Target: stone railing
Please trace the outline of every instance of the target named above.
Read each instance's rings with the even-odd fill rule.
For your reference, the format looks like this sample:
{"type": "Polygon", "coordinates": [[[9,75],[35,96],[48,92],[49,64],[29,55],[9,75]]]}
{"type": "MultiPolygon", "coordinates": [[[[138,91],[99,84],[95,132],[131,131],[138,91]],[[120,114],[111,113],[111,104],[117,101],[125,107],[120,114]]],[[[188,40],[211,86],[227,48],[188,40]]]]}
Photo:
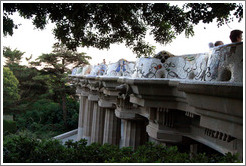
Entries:
{"type": "Polygon", "coordinates": [[[187,144],[196,149],[194,145],[198,142],[224,154],[228,152],[237,153],[242,157],[243,147],[243,43],[235,43],[216,47],[209,53],[169,57],[165,61],[155,58],[141,58],[134,62],[128,62],[122,59],[115,63],[107,65],[103,64],[92,67],[90,74],[85,75],[85,71],[90,67],[86,66],[81,69],[75,69],[69,77],[71,81],[77,88],[77,92],[80,96],[80,106],[78,126],[78,135],[77,139],[86,138],[89,144],[93,142],[116,144],[121,147],[130,146],[134,148],[148,141],[152,141],[168,145],[171,144],[187,144]]]}
{"type": "Polygon", "coordinates": [[[56,139],[61,140],[63,144],[67,141],[70,140],[75,140],[73,139],[77,138],[78,129],[77,129],[70,131],[56,136],[52,138],[56,139]]]}

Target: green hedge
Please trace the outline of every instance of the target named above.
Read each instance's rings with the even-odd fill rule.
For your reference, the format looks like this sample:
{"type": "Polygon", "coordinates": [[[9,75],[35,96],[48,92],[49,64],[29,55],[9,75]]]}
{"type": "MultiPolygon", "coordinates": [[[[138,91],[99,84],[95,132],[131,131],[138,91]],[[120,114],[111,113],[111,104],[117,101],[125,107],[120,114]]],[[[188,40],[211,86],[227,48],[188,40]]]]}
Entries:
{"type": "Polygon", "coordinates": [[[6,163],[220,163],[231,163],[240,162],[237,155],[233,155],[229,153],[225,155],[219,155],[209,156],[204,153],[198,154],[191,159],[187,153],[180,153],[177,147],[168,147],[161,145],[156,145],[149,142],[144,145],[138,147],[135,151],[131,147],[118,148],[117,146],[113,145],[106,144],[102,145],[96,143],[86,146],[87,142],[83,139],[77,142],[67,141],[64,146],[58,140],[50,139],[45,139],[41,140],[34,138],[29,137],[25,135],[11,135],[4,138],[3,149],[3,162],[6,163]]]}
{"type": "Polygon", "coordinates": [[[11,134],[12,132],[12,134],[16,133],[17,129],[16,122],[11,120],[5,120],[4,118],[3,123],[3,134],[6,135],[11,134]]]}

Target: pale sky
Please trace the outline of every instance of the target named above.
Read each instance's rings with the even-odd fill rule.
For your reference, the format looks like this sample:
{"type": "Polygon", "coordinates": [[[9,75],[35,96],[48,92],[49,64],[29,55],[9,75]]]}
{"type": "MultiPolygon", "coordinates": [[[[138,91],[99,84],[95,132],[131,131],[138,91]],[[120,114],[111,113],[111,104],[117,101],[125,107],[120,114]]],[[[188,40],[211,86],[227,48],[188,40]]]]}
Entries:
{"type": "MultiPolygon", "coordinates": [[[[186,39],[184,33],[180,35],[171,43],[167,45],[163,45],[157,44],[149,35],[146,41],[152,45],[156,46],[156,54],[160,51],[165,50],[175,55],[180,55],[200,53],[206,52],[209,50],[208,43],[213,42],[220,40],[226,44],[230,43],[229,35],[231,30],[237,29],[241,30],[245,30],[245,18],[238,24],[237,20],[227,25],[223,25],[222,27],[218,28],[216,23],[208,24],[199,24],[194,27],[195,36],[186,39]]],[[[30,55],[33,55],[33,60],[34,60],[43,53],[51,53],[53,45],[56,41],[53,34],[52,35],[53,24],[48,24],[44,30],[39,30],[34,28],[31,20],[25,19],[15,14],[13,16],[15,24],[21,24],[18,29],[14,30],[13,36],[2,37],[2,46],[8,46],[12,49],[17,49],[23,52],[25,52],[24,57],[30,57],[30,55]]],[[[87,55],[92,57],[92,59],[88,61],[93,65],[101,63],[104,58],[107,63],[113,63],[117,61],[122,58],[126,59],[129,61],[136,61],[136,55],[132,53],[132,51],[124,46],[124,44],[119,45],[113,44],[109,50],[101,50],[94,48],[78,48],[78,52],[85,52],[87,55]]],[[[25,62],[21,63],[25,65],[25,62]]]]}

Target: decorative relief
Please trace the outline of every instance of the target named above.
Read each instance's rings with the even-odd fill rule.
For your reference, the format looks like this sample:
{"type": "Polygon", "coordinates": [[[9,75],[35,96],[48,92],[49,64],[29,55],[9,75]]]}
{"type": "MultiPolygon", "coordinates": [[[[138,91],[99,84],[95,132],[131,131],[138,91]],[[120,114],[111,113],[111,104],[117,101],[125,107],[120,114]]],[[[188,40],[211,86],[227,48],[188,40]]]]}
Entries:
{"type": "Polygon", "coordinates": [[[185,116],[187,116],[193,118],[194,116],[194,114],[190,112],[185,112],[185,116]]]}
{"type": "Polygon", "coordinates": [[[125,99],[118,97],[117,99],[117,103],[116,104],[118,108],[123,108],[124,109],[131,110],[133,108],[133,104],[130,102],[129,98],[125,99]]]}
{"type": "Polygon", "coordinates": [[[173,111],[169,111],[169,109],[165,108],[157,108],[156,114],[156,118],[155,122],[163,125],[169,127],[173,127],[174,125],[174,116],[173,111]]]}
{"type": "Polygon", "coordinates": [[[117,85],[116,90],[118,90],[119,91],[117,99],[117,107],[127,109],[132,109],[133,107],[133,103],[130,102],[130,94],[132,94],[132,90],[129,85],[125,84],[123,84],[118,86],[117,85]]]}
{"type": "Polygon", "coordinates": [[[204,134],[210,137],[224,141],[229,142],[230,142],[235,139],[235,138],[225,133],[224,133],[217,131],[216,131],[206,128],[204,134]]]}

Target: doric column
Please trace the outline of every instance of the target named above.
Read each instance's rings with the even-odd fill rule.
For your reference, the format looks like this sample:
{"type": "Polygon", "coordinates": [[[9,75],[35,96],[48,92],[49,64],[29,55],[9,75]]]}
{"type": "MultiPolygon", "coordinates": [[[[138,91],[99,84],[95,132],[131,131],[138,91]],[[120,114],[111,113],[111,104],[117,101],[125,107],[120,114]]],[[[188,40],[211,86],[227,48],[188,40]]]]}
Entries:
{"type": "Polygon", "coordinates": [[[84,115],[83,132],[83,138],[87,139],[88,143],[88,145],[91,144],[91,137],[92,125],[94,122],[92,121],[93,119],[94,104],[97,103],[98,99],[98,95],[95,93],[91,91],[90,90],[90,94],[88,96],[86,107],[84,115]]]}
{"type": "Polygon", "coordinates": [[[87,99],[89,94],[89,90],[86,86],[87,82],[85,79],[80,77],[79,79],[78,77],[78,81],[76,85],[77,87],[76,92],[79,96],[79,102],[80,106],[79,111],[78,124],[77,141],[78,141],[83,138],[83,131],[84,127],[83,129],[84,124],[85,114],[87,108],[86,104],[87,106],[87,99]]]}
{"type": "Polygon", "coordinates": [[[102,145],[103,141],[104,126],[105,116],[105,109],[100,107],[99,107],[97,102],[94,102],[94,106],[92,122],[91,140],[91,144],[93,142],[101,143],[102,145]]]}
{"type": "Polygon", "coordinates": [[[120,119],[118,119],[115,115],[115,109],[110,108],[112,109],[107,108],[105,114],[105,118],[104,131],[103,144],[106,143],[117,145],[119,145],[120,135],[120,119]]]}
{"type": "Polygon", "coordinates": [[[91,101],[87,99],[86,98],[87,105],[86,103],[85,110],[83,125],[83,138],[87,140],[89,145],[91,142],[91,130],[92,124],[93,108],[94,104],[93,101],[91,101]]]}
{"type": "Polygon", "coordinates": [[[80,97],[80,106],[79,113],[78,126],[78,130],[77,141],[78,141],[82,138],[83,134],[83,127],[84,117],[86,105],[86,97],[81,94],[80,97]]]}
{"type": "Polygon", "coordinates": [[[146,132],[146,124],[145,119],[147,122],[147,118],[144,117],[139,115],[141,111],[141,109],[137,107],[134,107],[132,103],[130,103],[129,98],[128,96],[124,97],[122,97],[122,96],[118,98],[117,103],[117,107],[115,111],[116,116],[121,119],[121,134],[120,147],[132,147],[135,149],[140,145],[146,143],[144,142],[148,141],[148,136],[146,132]]]}
{"type": "Polygon", "coordinates": [[[123,130],[121,142],[121,146],[124,147],[129,147],[129,146],[134,148],[135,149],[140,145],[147,141],[147,137],[145,121],[135,120],[124,120],[122,119],[123,126],[123,130]]]}

